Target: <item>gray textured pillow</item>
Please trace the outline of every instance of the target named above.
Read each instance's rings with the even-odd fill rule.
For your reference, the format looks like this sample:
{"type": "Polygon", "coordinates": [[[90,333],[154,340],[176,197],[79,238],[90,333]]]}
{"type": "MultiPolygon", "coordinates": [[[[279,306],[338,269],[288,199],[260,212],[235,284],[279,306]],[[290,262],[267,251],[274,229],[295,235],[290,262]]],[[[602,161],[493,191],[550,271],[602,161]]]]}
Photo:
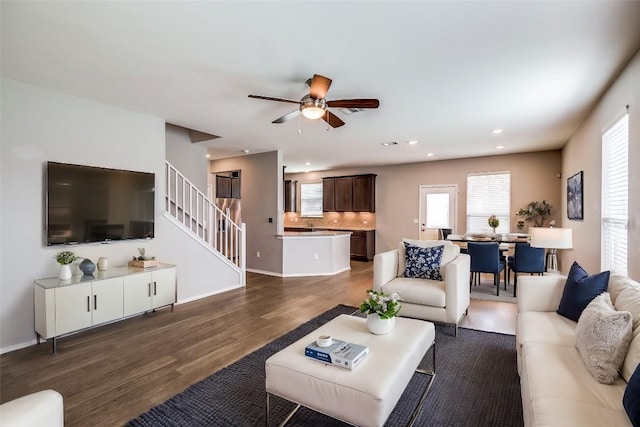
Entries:
{"type": "Polygon", "coordinates": [[[599,383],[612,384],[618,376],[632,337],[632,314],[627,311],[616,311],[611,301],[609,293],[603,292],[591,301],[581,314],[576,327],[576,346],[587,368],[591,374],[599,383]]]}

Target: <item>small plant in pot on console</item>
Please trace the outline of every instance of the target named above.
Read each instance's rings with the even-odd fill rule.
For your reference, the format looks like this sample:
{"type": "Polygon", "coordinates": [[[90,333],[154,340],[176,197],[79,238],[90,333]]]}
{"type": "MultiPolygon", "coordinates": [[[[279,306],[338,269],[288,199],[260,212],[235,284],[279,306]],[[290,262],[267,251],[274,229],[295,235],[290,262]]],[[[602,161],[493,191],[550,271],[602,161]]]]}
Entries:
{"type": "Polygon", "coordinates": [[[59,277],[60,280],[69,280],[72,275],[70,265],[81,257],[75,255],[72,251],[68,251],[63,251],[56,254],[55,259],[61,266],[59,277]]]}
{"type": "Polygon", "coordinates": [[[401,309],[400,296],[396,293],[389,295],[379,291],[367,290],[368,298],[364,300],[360,306],[360,311],[367,314],[367,326],[370,332],[377,335],[381,335],[389,333],[393,328],[395,324],[395,317],[401,309]]]}

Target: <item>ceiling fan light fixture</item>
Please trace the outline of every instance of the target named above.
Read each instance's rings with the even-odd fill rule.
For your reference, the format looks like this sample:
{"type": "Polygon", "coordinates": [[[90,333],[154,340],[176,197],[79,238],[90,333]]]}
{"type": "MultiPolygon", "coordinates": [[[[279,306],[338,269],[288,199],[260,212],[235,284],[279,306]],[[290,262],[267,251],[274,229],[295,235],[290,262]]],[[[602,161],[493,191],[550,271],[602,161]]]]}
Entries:
{"type": "Polygon", "coordinates": [[[321,118],[325,115],[326,107],[326,101],[323,99],[315,99],[308,95],[306,95],[301,101],[300,110],[303,116],[309,119],[314,120],[321,118]]]}
{"type": "Polygon", "coordinates": [[[325,110],[319,107],[310,106],[304,107],[306,106],[302,106],[301,109],[303,116],[309,119],[315,120],[320,118],[324,116],[325,112],[325,110]]]}

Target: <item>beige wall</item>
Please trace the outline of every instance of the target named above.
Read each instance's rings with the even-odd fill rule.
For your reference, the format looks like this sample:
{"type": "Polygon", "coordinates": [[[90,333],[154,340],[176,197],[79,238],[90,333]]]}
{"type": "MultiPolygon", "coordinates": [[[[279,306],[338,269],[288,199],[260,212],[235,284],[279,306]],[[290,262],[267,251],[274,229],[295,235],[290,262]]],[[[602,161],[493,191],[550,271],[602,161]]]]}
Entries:
{"type": "Polygon", "coordinates": [[[206,195],[207,193],[207,165],[208,161],[206,157],[207,149],[204,144],[192,143],[188,129],[167,123],[165,125],[165,143],[166,159],[198,189],[206,195]]]}
{"type": "Polygon", "coordinates": [[[282,231],[283,197],[282,153],[277,151],[264,153],[211,161],[209,170],[211,173],[237,170],[241,170],[241,217],[247,228],[246,240],[247,244],[247,268],[255,271],[278,274],[282,274],[282,242],[275,236],[282,231]],[[260,258],[257,257],[256,252],[260,252],[260,258]],[[271,217],[273,222],[268,222],[271,217]]]}
{"type": "Polygon", "coordinates": [[[629,114],[629,217],[628,240],[628,275],[636,280],[640,280],[640,263],[634,262],[640,258],[640,181],[640,170],[637,166],[640,162],[640,52],[635,55],[630,63],[597,105],[595,109],[563,149],[562,164],[563,177],[567,177],[583,170],[584,220],[568,220],[566,216],[566,180],[563,180],[562,194],[563,200],[563,227],[573,228],[573,250],[561,251],[560,258],[565,272],[574,260],[580,263],[589,273],[601,271],[600,261],[601,181],[601,139],[603,131],[625,112],[625,105],[630,105],[629,114]]]}
{"type": "Polygon", "coordinates": [[[561,169],[561,152],[557,150],[522,154],[514,154],[464,159],[437,161],[391,166],[344,169],[301,174],[286,174],[287,179],[295,179],[301,182],[318,180],[322,177],[369,173],[377,174],[376,185],[376,253],[395,248],[402,237],[417,238],[419,230],[414,222],[419,216],[419,197],[421,185],[455,184],[458,188],[457,232],[464,233],[466,226],[466,177],[469,172],[511,171],[511,210],[514,214],[511,219],[512,231],[517,231],[515,225],[517,218],[515,212],[533,200],[546,200],[554,207],[552,219],[560,220],[561,192],[561,180],[557,176],[561,169]]]}

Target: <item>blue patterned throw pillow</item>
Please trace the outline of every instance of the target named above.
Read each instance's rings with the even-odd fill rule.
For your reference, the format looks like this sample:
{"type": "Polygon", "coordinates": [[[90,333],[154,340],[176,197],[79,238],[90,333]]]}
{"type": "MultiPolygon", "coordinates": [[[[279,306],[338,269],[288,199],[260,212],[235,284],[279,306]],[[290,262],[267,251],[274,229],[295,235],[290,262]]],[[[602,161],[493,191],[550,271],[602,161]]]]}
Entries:
{"type": "Polygon", "coordinates": [[[406,265],[404,277],[413,278],[437,280],[442,281],[442,277],[440,273],[440,268],[444,247],[443,245],[423,248],[405,242],[405,257],[406,265]]]}

